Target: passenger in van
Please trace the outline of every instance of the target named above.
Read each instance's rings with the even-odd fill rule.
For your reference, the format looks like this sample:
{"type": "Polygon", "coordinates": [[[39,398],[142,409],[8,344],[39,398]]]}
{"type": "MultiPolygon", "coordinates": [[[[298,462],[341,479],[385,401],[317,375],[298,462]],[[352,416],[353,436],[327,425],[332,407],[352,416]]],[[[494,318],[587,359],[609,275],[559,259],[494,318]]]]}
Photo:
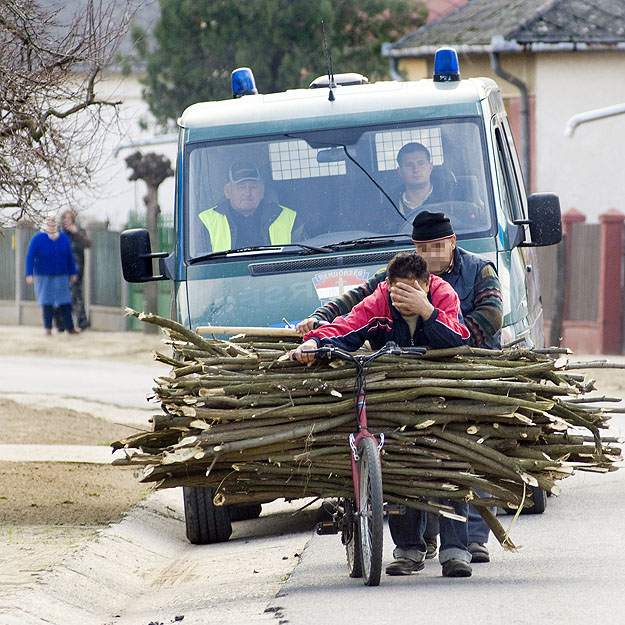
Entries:
{"type": "MultiPolygon", "coordinates": [[[[398,210],[389,210],[387,199],[384,208],[377,216],[377,228],[380,232],[389,233],[405,232],[417,213],[427,207],[437,210],[448,202],[462,203],[463,218],[477,227],[488,219],[484,212],[484,205],[480,198],[478,188],[478,178],[474,175],[462,175],[458,179],[446,164],[433,165],[430,152],[422,143],[411,142],[403,145],[397,154],[397,173],[399,188],[389,194],[398,210]]],[[[461,210],[459,205],[455,210],[461,210]]]]}
{"type": "MultiPolygon", "coordinates": [[[[375,350],[392,340],[400,346],[428,346],[436,348],[453,347],[468,343],[469,331],[463,323],[458,296],[450,284],[440,277],[429,273],[426,261],[414,252],[399,252],[388,264],[385,279],[345,317],[338,317],[332,322],[306,333],[300,346],[291,352],[294,359],[310,364],[314,359],[314,354],[309,352],[321,346],[331,345],[350,351],[356,351],[367,339],[375,350]]],[[[427,552],[424,534],[427,524],[426,512],[407,507],[405,515],[389,515],[389,527],[396,547],[393,553],[394,561],[386,569],[387,575],[408,575],[423,569],[427,552]]],[[[468,550],[468,534],[467,523],[442,517],[440,521],[441,546],[440,557],[443,577],[466,577],[471,575],[471,555],[468,550]]],[[[453,506],[456,514],[467,517],[468,503],[445,501],[453,506]]]]}
{"type": "Polygon", "coordinates": [[[201,212],[199,218],[205,227],[211,240],[205,247],[207,252],[215,252],[251,246],[288,244],[303,237],[302,229],[297,222],[297,213],[292,209],[264,200],[265,190],[263,181],[256,166],[250,162],[241,161],[231,164],[228,175],[228,180],[224,186],[225,200],[216,206],[201,212]]]}
{"type": "MultiPolygon", "coordinates": [[[[471,334],[469,345],[494,349],[501,348],[501,330],[503,323],[503,302],[500,283],[493,264],[484,258],[456,246],[456,238],[449,219],[441,212],[431,212],[424,210],[414,218],[412,236],[417,251],[428,263],[431,272],[449,282],[459,295],[464,322],[471,334]]],[[[332,322],[335,318],[350,312],[353,307],[373,292],[386,277],[386,269],[380,269],[366,282],[318,308],[307,318],[296,325],[296,329],[304,335],[318,325],[332,322]]],[[[473,557],[473,562],[489,562],[488,543],[489,528],[472,505],[469,509],[469,549],[473,557]]],[[[428,540],[428,558],[436,555],[435,528],[425,533],[428,540]]],[[[403,296],[409,304],[410,295],[397,293],[395,297],[399,302],[403,296]]]]}
{"type": "Polygon", "coordinates": [[[398,205],[400,212],[406,217],[413,211],[425,204],[439,203],[450,199],[455,189],[449,188],[449,184],[439,184],[435,185],[431,179],[433,165],[430,152],[422,143],[412,142],[404,145],[398,152],[396,157],[398,165],[397,171],[404,187],[398,199],[398,205]]]}
{"type": "Polygon", "coordinates": [[[448,179],[432,175],[434,168],[429,150],[422,144],[418,142],[411,142],[403,145],[397,154],[397,172],[401,185],[393,198],[399,212],[390,218],[386,210],[384,219],[388,218],[388,222],[384,224],[384,231],[391,232],[399,232],[407,222],[411,222],[417,212],[422,206],[437,204],[456,199],[457,186],[452,174],[448,179]]]}

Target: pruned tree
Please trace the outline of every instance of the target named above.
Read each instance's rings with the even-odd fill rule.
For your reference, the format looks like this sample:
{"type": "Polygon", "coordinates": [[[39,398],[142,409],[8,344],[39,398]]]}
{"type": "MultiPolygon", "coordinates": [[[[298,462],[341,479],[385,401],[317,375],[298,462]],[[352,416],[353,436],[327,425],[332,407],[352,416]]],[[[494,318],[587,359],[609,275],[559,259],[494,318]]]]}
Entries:
{"type": "Polygon", "coordinates": [[[67,18],[69,8],[57,3],[55,11],[37,0],[1,0],[0,13],[0,227],[28,218],[36,220],[39,214],[71,200],[77,191],[91,189],[93,172],[102,158],[103,126],[116,122],[118,102],[99,98],[98,84],[133,16],[138,5],[131,1],[80,0],[77,11],[67,18]]]}
{"type": "MultiPolygon", "coordinates": [[[[174,175],[169,159],[162,155],[154,152],[143,154],[137,150],[125,159],[126,164],[132,171],[129,180],[143,180],[147,187],[147,192],[143,199],[146,207],[146,227],[149,232],[152,246],[158,246],[159,238],[158,217],[160,213],[160,207],[158,201],[158,188],[165,179],[174,175]]],[[[158,282],[144,283],[144,306],[146,311],[158,313],[158,282]]],[[[145,327],[146,332],[156,331],[153,328],[145,327]]]]}

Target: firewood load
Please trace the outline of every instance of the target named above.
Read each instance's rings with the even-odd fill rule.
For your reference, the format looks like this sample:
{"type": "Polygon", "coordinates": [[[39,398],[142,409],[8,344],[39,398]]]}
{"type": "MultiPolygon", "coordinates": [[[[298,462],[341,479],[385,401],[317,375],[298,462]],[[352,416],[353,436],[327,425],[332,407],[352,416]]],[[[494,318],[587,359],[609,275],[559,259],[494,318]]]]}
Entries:
{"type": "MultiPolygon", "coordinates": [[[[600,435],[608,426],[611,410],[595,405],[620,399],[588,396],[594,381],[573,372],[588,366],[551,354],[567,350],[482,349],[466,347],[428,351],[424,356],[384,356],[373,362],[366,379],[368,429],[386,437],[381,455],[385,501],[451,516],[441,499],[461,499],[475,504],[504,546],[512,546],[488,506],[520,508],[533,505],[526,486],[533,485],[558,495],[557,481],[579,470],[605,472],[616,470],[621,459],[621,438],[600,435]],[[489,493],[489,498],[477,496],[477,490],[489,493]]],[[[354,395],[355,366],[342,361],[316,363],[309,368],[284,356],[301,342],[295,337],[237,335],[225,340],[204,337],[168,319],[127,309],[128,313],[160,326],[173,350],[174,358],[156,352],[155,359],[172,366],[169,375],[155,379],[154,396],[163,410],[151,418],[152,430],[113,443],[114,449],[128,449],[126,457],[114,463],[144,466],[142,481],[156,483],[156,487],[201,486],[214,488],[216,505],[273,501],[279,499],[351,497],[353,493],[348,435],[355,430],[354,395]]]]}

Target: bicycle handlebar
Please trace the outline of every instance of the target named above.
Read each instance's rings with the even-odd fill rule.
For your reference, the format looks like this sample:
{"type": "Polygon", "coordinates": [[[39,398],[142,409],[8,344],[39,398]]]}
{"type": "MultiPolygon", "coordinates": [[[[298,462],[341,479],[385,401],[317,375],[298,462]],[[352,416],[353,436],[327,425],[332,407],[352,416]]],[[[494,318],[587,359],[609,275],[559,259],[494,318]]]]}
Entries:
{"type": "Polygon", "coordinates": [[[303,350],[303,353],[313,353],[319,356],[324,356],[331,360],[333,357],[349,361],[371,361],[383,355],[421,355],[425,354],[427,350],[422,347],[401,347],[393,342],[388,342],[386,345],[372,354],[356,356],[352,353],[333,346],[325,346],[312,350],[303,350]]]}

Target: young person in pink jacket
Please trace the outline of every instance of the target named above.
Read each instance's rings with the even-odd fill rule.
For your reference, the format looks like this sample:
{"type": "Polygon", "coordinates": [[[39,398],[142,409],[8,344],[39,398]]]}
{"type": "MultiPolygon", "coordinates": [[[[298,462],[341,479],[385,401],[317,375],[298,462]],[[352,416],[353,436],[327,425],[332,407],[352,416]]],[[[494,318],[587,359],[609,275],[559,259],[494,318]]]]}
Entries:
{"type": "Polygon", "coordinates": [[[367,339],[374,350],[392,340],[400,346],[427,346],[431,348],[455,347],[468,343],[470,333],[463,322],[458,295],[445,279],[429,273],[425,259],[413,252],[400,252],[388,263],[386,279],[378,285],[374,292],[354,307],[346,317],[338,317],[331,323],[324,325],[305,334],[301,345],[294,352],[294,357],[301,362],[311,363],[315,356],[306,352],[325,345],[332,345],[348,351],[356,351],[367,339]],[[407,309],[415,312],[408,314],[407,309]]]}

